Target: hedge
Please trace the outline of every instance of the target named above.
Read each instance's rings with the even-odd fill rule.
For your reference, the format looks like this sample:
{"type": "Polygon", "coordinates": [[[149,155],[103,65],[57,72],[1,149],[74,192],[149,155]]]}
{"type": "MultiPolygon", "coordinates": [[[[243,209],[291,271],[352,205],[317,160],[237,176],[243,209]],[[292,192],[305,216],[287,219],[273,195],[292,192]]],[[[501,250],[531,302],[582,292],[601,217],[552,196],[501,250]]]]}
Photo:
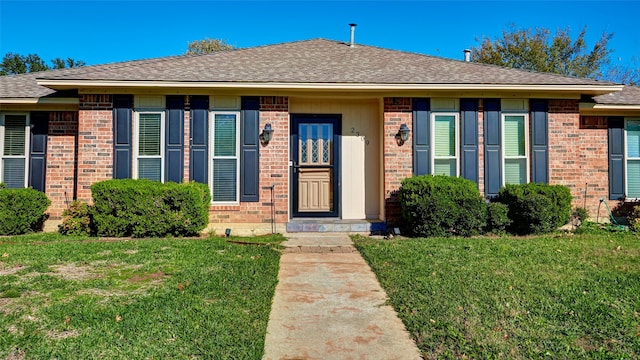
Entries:
{"type": "Polygon", "coordinates": [[[3,184],[0,188],[0,235],[16,235],[39,231],[41,231],[46,217],[45,212],[51,202],[43,192],[30,188],[7,189],[3,184]]]}
{"type": "Polygon", "coordinates": [[[399,194],[399,198],[406,231],[418,236],[472,236],[481,233],[486,224],[486,217],[487,209],[486,204],[473,181],[461,178],[438,175],[423,175],[403,179],[399,194]]]}
{"type": "Polygon", "coordinates": [[[210,206],[210,193],[207,185],[193,182],[189,183],[161,183],[143,179],[136,180],[130,179],[115,179],[94,183],[91,188],[94,203],[92,214],[95,229],[97,236],[122,237],[161,237],[170,235],[177,236],[195,236],[207,226],[210,206]]]}
{"type": "Polygon", "coordinates": [[[508,184],[500,190],[497,201],[505,204],[508,208],[508,215],[512,222],[508,229],[512,233],[521,235],[532,234],[548,233],[567,223],[571,214],[571,207],[572,197],[570,191],[566,186],[560,185],[552,185],[537,183],[530,183],[526,184],[508,184]]]}

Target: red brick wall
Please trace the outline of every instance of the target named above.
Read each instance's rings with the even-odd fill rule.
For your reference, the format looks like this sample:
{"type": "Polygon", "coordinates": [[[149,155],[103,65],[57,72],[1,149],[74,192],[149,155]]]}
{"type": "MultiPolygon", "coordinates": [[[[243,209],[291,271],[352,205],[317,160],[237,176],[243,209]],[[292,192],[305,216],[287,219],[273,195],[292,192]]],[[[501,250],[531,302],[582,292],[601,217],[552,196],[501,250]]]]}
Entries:
{"type": "Polygon", "coordinates": [[[78,180],[77,196],[79,200],[90,201],[91,197],[90,185],[96,182],[112,178],[113,158],[113,128],[112,95],[79,95],[78,127],[78,168],[77,172],[78,180]]]}
{"type": "Polygon", "coordinates": [[[383,145],[384,161],[383,161],[384,173],[385,219],[392,224],[397,224],[401,216],[397,192],[401,186],[401,182],[404,178],[411,177],[413,172],[413,163],[412,138],[413,134],[412,123],[412,103],[410,98],[384,98],[384,105],[383,145]],[[395,136],[402,124],[406,124],[410,131],[410,136],[407,142],[400,146],[396,142],[395,136]]]}
{"type": "Polygon", "coordinates": [[[289,192],[289,122],[288,97],[260,97],[260,129],[263,129],[266,123],[271,123],[274,132],[272,140],[265,146],[260,146],[260,202],[243,202],[238,205],[212,206],[210,212],[210,223],[271,223],[272,214],[272,198],[271,185],[275,186],[273,194],[275,204],[276,222],[280,224],[288,222],[289,192]]]}
{"type": "Polygon", "coordinates": [[[190,102],[189,104],[190,99],[189,96],[185,96],[185,100],[184,121],[184,138],[183,142],[184,164],[183,179],[188,181],[190,178],[190,102]]]}
{"type": "MultiPolygon", "coordinates": [[[[573,197],[573,207],[581,207],[586,206],[592,217],[596,216],[600,198],[608,199],[608,137],[606,128],[592,129],[585,129],[580,127],[579,100],[549,100],[549,184],[561,184],[569,187],[573,197]],[[585,185],[588,193],[585,200],[585,185]]],[[[605,209],[600,209],[602,214],[605,209]]]]}
{"type": "Polygon", "coordinates": [[[485,188],[484,177],[485,172],[484,169],[484,114],[483,101],[484,100],[480,99],[478,105],[478,168],[478,187],[480,192],[484,197],[484,186],[485,188]]]}
{"type": "Polygon", "coordinates": [[[45,192],[51,201],[48,211],[51,220],[57,220],[61,219],[62,213],[73,200],[74,195],[75,157],[75,138],[78,126],[78,114],[75,112],[49,112],[49,119],[47,153],[46,178],[45,192]]]}

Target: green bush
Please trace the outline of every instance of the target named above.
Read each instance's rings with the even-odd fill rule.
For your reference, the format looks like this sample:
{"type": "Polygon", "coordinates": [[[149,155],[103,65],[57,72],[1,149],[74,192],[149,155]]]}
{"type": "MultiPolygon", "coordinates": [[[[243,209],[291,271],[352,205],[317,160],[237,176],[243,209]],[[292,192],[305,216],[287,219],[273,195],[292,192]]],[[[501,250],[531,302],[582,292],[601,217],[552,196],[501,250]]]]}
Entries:
{"type": "Polygon", "coordinates": [[[0,235],[18,235],[42,230],[42,227],[46,218],[45,212],[51,202],[44,193],[31,188],[6,189],[3,185],[0,189],[0,235]]]}
{"type": "Polygon", "coordinates": [[[571,212],[571,205],[572,197],[569,190],[566,186],[558,185],[551,185],[534,183],[520,185],[508,184],[500,190],[497,201],[508,205],[508,215],[512,222],[508,229],[511,233],[523,235],[528,234],[550,233],[568,222],[571,212]]]}
{"type": "Polygon", "coordinates": [[[419,236],[471,236],[479,234],[486,224],[486,204],[473,181],[455,177],[423,175],[404,179],[399,192],[399,198],[406,229],[410,233],[419,236]]]}
{"type": "Polygon", "coordinates": [[[508,216],[508,208],[505,204],[498,202],[492,202],[488,204],[487,211],[487,226],[486,231],[491,233],[498,234],[505,234],[507,229],[510,225],[512,221],[508,216]]]}
{"type": "Polygon", "coordinates": [[[198,183],[162,183],[145,180],[120,179],[103,181],[93,184],[91,188],[94,204],[92,214],[97,235],[101,236],[118,237],[132,236],[137,237],[155,237],[171,235],[176,236],[194,236],[207,226],[210,202],[210,193],[207,185],[198,183]]]}
{"type": "Polygon", "coordinates": [[[59,225],[59,232],[64,235],[89,236],[93,235],[92,226],[93,224],[91,214],[91,207],[86,203],[76,200],[71,204],[69,208],[63,211],[63,221],[61,225],[59,225]]]}
{"type": "Polygon", "coordinates": [[[637,205],[633,207],[633,208],[627,216],[627,222],[629,225],[630,230],[634,231],[635,232],[640,232],[640,205],[637,205]]]}

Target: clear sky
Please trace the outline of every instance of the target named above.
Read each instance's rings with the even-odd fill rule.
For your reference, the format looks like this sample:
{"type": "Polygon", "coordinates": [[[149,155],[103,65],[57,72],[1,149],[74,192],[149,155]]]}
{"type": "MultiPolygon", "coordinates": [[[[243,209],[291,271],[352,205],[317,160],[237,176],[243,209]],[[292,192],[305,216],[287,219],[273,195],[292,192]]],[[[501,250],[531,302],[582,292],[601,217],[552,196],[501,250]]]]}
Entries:
{"type": "Polygon", "coordinates": [[[479,44],[478,39],[483,36],[494,38],[512,24],[521,27],[545,27],[551,30],[569,27],[573,39],[583,27],[587,26],[587,43],[590,48],[603,32],[615,33],[608,47],[615,50],[611,59],[628,64],[635,57],[640,64],[640,1],[471,1],[174,1],[116,1],[86,0],[64,1],[0,0],[0,57],[9,52],[22,54],[35,53],[48,62],[55,57],[70,57],[90,64],[96,64],[181,54],[185,52],[188,42],[209,37],[222,39],[236,47],[246,47],[317,38],[349,41],[349,23],[357,23],[355,38],[357,43],[458,59],[463,57],[462,50],[479,44]]]}

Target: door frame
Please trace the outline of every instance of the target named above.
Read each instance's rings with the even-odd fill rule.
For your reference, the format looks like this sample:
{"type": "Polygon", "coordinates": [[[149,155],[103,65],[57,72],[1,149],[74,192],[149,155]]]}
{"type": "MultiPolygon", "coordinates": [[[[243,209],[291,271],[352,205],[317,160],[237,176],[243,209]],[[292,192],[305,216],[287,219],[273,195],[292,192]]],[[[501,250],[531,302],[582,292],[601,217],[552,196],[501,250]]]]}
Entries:
{"type": "Polygon", "coordinates": [[[341,136],[342,114],[290,114],[292,124],[291,128],[290,139],[291,148],[290,155],[290,162],[292,165],[290,168],[291,190],[291,213],[293,218],[326,217],[334,217],[339,218],[341,214],[340,208],[341,198],[340,194],[341,184],[340,158],[341,152],[340,140],[341,136]],[[298,212],[299,196],[298,171],[297,162],[299,157],[298,134],[298,126],[305,123],[329,123],[333,125],[333,149],[332,153],[333,159],[333,211],[323,212],[298,212]]]}

